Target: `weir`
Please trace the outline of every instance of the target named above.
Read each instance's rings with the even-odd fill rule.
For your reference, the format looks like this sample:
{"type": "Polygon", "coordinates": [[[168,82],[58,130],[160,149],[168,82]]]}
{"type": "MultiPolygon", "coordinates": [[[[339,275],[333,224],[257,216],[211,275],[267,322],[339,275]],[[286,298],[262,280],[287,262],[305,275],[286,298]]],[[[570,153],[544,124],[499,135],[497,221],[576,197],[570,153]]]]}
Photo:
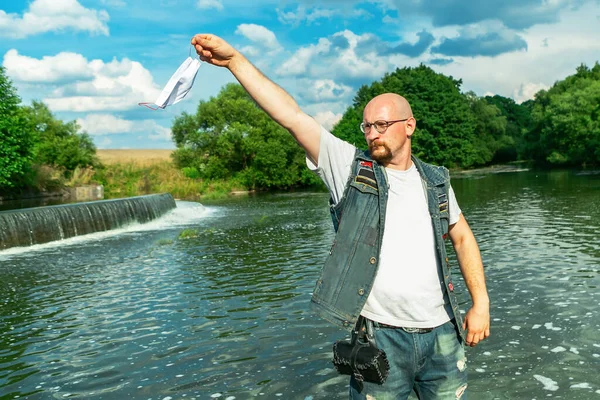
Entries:
{"type": "Polygon", "coordinates": [[[135,222],[144,223],[156,219],[172,209],[176,208],[176,204],[171,194],[165,193],[127,198],[60,205],[5,211],[0,212],[0,249],[21,246],[30,246],[87,234],[119,228],[135,222]]]}

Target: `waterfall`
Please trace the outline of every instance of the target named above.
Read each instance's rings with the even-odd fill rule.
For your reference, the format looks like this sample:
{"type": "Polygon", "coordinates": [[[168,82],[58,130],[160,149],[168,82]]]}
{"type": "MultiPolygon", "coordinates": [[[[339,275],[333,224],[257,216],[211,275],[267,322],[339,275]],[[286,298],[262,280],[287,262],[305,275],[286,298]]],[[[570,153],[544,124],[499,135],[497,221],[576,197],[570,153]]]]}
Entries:
{"type": "Polygon", "coordinates": [[[144,223],[157,218],[176,207],[175,201],[171,195],[167,193],[119,199],[60,205],[5,211],[0,212],[0,249],[4,249],[18,246],[29,246],[91,233],[119,228],[134,222],[144,223]]]}

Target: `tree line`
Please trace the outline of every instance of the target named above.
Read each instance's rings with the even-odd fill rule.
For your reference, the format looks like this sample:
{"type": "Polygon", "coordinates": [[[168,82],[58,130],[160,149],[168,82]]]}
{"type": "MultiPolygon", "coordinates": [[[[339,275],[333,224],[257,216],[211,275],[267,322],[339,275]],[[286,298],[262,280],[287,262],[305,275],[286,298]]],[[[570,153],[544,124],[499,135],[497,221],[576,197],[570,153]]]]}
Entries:
{"type": "Polygon", "coordinates": [[[20,191],[25,188],[47,189],[46,185],[56,182],[60,182],[62,178],[67,177],[78,167],[88,167],[98,165],[95,146],[90,136],[82,131],[75,121],[65,122],[55,117],[44,103],[34,100],[30,106],[22,105],[16,89],[5,73],[4,68],[0,66],[0,194],[20,191]]]}
{"type": "MultiPolygon", "coordinates": [[[[402,94],[410,103],[417,121],[417,128],[412,140],[413,153],[425,161],[453,168],[473,168],[492,164],[525,161],[544,167],[586,167],[600,164],[600,66],[597,62],[591,69],[582,64],[572,76],[555,83],[552,88],[538,92],[533,99],[518,105],[514,100],[499,95],[479,97],[473,92],[461,92],[462,80],[440,74],[425,66],[397,69],[376,82],[359,88],[352,103],[332,130],[333,134],[361,148],[365,148],[365,139],[359,129],[363,108],[374,96],[388,92],[402,94]]],[[[177,149],[174,154],[175,163],[192,176],[207,178],[238,177],[249,187],[257,188],[305,186],[316,181],[304,166],[304,154],[289,134],[267,117],[239,85],[229,84],[216,96],[207,101],[201,101],[195,114],[184,113],[174,119],[172,130],[177,149]]]]}
{"type": "MultiPolygon", "coordinates": [[[[600,165],[600,63],[591,68],[581,64],[574,74],[537,93],[534,99],[518,104],[513,100],[499,95],[478,97],[474,92],[461,92],[462,80],[441,74],[424,65],[408,68],[399,68],[383,76],[380,80],[359,88],[352,103],[332,130],[333,134],[362,148],[366,145],[359,128],[363,108],[372,97],[387,92],[402,94],[410,102],[417,121],[412,147],[415,154],[425,161],[453,168],[473,168],[493,164],[524,161],[543,167],[586,167],[600,165]]],[[[318,184],[320,180],[305,167],[304,153],[288,132],[270,119],[238,84],[228,84],[214,97],[199,103],[195,114],[183,113],[173,120],[172,136],[177,148],[172,155],[174,163],[188,178],[210,180],[234,179],[245,187],[253,189],[304,187],[318,184]]],[[[13,190],[33,185],[45,166],[51,166],[67,177],[77,167],[99,166],[92,140],[74,121],[66,123],[55,118],[44,103],[35,101],[29,106],[23,106],[11,81],[0,66],[0,191],[13,190]]]]}

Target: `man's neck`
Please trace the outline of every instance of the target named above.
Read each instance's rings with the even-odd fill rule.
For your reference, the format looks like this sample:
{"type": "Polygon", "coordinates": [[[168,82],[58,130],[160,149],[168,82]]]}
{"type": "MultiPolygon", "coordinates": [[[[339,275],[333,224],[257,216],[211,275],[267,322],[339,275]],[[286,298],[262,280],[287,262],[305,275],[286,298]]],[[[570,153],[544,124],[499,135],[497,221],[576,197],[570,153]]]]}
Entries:
{"type": "Polygon", "coordinates": [[[404,171],[408,170],[413,164],[411,157],[411,151],[409,147],[408,151],[403,152],[394,157],[387,163],[382,164],[387,168],[404,171]]]}

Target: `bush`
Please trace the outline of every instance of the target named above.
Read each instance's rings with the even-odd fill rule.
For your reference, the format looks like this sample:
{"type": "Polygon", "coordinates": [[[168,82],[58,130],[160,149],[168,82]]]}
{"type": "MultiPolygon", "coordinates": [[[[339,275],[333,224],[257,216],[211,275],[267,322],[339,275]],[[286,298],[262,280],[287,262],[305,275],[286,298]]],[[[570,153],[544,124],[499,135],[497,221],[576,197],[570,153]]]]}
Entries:
{"type": "Polygon", "coordinates": [[[185,177],[192,179],[196,179],[200,178],[200,174],[198,170],[194,167],[184,167],[183,169],[182,167],[182,172],[185,177]]]}
{"type": "Polygon", "coordinates": [[[96,149],[91,138],[88,134],[79,132],[79,127],[75,121],[66,123],[55,118],[46,105],[40,102],[34,101],[31,106],[23,107],[24,112],[33,127],[35,141],[34,152],[34,163],[43,164],[64,168],[68,175],[77,168],[94,167],[100,164],[96,156],[96,149]]]}
{"type": "Polygon", "coordinates": [[[0,180],[0,190],[12,189],[13,190],[21,188],[28,184],[31,176],[31,170],[33,146],[31,132],[31,125],[19,107],[20,100],[9,78],[5,75],[4,68],[0,66],[0,180]]]}
{"type": "Polygon", "coordinates": [[[304,152],[287,131],[271,119],[250,97],[239,84],[228,84],[220,91],[219,96],[200,102],[196,116],[184,113],[175,119],[172,127],[173,137],[178,149],[173,154],[173,159],[179,168],[189,168],[182,171],[190,178],[195,170],[200,178],[210,180],[239,180],[245,186],[253,189],[284,188],[309,185],[318,182],[318,178],[310,179],[305,173],[304,152]]]}

